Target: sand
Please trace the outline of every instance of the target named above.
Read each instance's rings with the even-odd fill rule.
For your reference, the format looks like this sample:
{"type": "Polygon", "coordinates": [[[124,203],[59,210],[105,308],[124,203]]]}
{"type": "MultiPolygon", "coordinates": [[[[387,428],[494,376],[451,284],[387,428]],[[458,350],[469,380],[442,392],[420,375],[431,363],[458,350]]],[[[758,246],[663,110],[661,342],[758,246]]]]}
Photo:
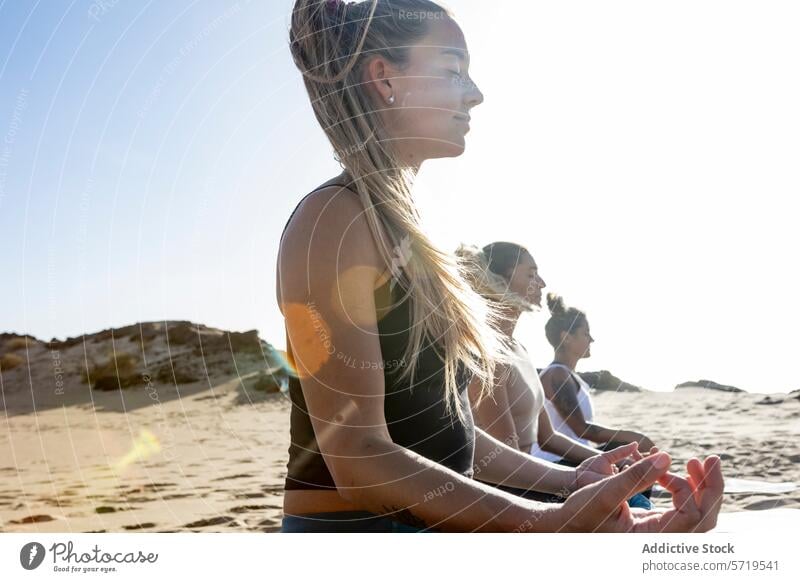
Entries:
{"type": "MultiPolygon", "coordinates": [[[[287,455],[289,404],[284,394],[259,394],[247,389],[247,376],[220,381],[213,379],[179,386],[164,384],[106,392],[83,390],[55,403],[44,398],[36,413],[31,411],[30,395],[4,382],[4,430],[0,431],[0,530],[8,532],[82,532],[277,531],[280,527],[282,490],[287,455]]],[[[775,404],[757,404],[765,395],[727,393],[704,389],[685,389],[670,393],[597,393],[594,400],[599,422],[643,431],[674,457],[674,468],[679,469],[692,455],[720,454],[727,478],[744,480],[725,495],[724,512],[756,512],[776,508],[800,508],[800,491],[791,486],[773,491],[750,491],[747,481],[800,484],[800,452],[798,436],[800,399],[774,395],[775,404]]],[[[669,506],[670,500],[662,495],[654,499],[658,506],[669,506]]]]}
{"type": "MultiPolygon", "coordinates": [[[[761,510],[777,508],[800,508],[800,400],[783,395],[772,395],[768,400],[763,394],[731,393],[701,389],[682,389],[669,393],[600,393],[594,396],[599,421],[610,425],[634,428],[644,432],[661,448],[673,456],[673,470],[680,471],[689,458],[718,454],[722,460],[724,474],[727,480],[723,511],[761,510]]],[[[667,507],[670,502],[668,495],[654,498],[658,507],[667,507]]]]}

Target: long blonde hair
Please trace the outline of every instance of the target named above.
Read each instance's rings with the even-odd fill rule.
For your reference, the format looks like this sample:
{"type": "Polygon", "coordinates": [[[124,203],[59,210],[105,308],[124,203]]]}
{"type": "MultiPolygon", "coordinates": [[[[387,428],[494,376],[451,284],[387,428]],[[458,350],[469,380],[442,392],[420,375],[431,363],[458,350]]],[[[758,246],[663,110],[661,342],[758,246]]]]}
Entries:
{"type": "Polygon", "coordinates": [[[490,392],[496,363],[508,360],[508,348],[494,325],[500,316],[464,279],[464,268],[459,259],[436,246],[421,229],[420,218],[411,194],[413,174],[401,164],[375,105],[364,89],[364,66],[370,56],[380,55],[402,69],[408,62],[408,47],[426,35],[429,20],[450,16],[441,6],[428,0],[371,0],[346,4],[340,0],[296,0],[292,15],[290,41],[293,59],[301,72],[316,116],[333,147],[337,158],[352,180],[350,185],[360,197],[371,232],[382,257],[411,301],[410,339],[401,378],[414,376],[423,343],[429,341],[436,345],[443,361],[445,376],[445,393],[448,409],[462,415],[458,392],[458,369],[461,362],[481,383],[481,392],[490,392]]]}

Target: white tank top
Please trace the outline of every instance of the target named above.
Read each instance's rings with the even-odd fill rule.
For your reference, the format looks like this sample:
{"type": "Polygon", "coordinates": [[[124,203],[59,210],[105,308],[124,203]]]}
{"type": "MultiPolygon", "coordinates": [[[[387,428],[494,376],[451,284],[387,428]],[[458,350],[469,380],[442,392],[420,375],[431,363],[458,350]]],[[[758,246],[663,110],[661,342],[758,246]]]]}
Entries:
{"type": "MultiPolygon", "coordinates": [[[[593,418],[593,407],[590,392],[591,388],[579,375],[574,373],[565,365],[558,363],[552,363],[540,372],[540,379],[552,367],[561,367],[568,371],[579,384],[579,390],[577,394],[577,402],[585,420],[591,422],[593,418]]],[[[589,440],[579,437],[567,424],[560,413],[549,399],[545,399],[544,405],[552,425],[554,431],[565,435],[588,446],[593,446],[589,440]]],[[[531,449],[530,454],[535,457],[552,462],[561,461],[561,456],[542,450],[536,441],[531,449]]]]}

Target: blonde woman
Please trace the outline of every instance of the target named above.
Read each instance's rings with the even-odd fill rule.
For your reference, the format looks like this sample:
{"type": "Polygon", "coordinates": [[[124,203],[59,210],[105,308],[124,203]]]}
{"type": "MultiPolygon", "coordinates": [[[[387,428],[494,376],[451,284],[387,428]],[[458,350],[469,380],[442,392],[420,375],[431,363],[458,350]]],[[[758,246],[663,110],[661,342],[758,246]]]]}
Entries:
{"type": "Polygon", "coordinates": [[[475,376],[490,390],[496,362],[507,358],[501,337],[491,325],[497,315],[468,285],[455,258],[434,245],[422,229],[411,192],[414,177],[424,160],[457,156],[464,150],[472,110],[484,97],[469,76],[469,53],[460,27],[440,5],[424,0],[375,0],[355,3],[297,0],[290,30],[291,51],[307,88],[315,114],[345,171],[304,197],[290,217],[280,243],[277,273],[277,300],[286,321],[288,354],[298,376],[291,381],[291,441],[284,499],[283,531],[670,531],[706,530],[714,526],[723,489],[719,461],[715,456],[689,467],[694,481],[668,473],[670,458],[665,452],[638,461],[627,470],[613,475],[613,463],[635,453],[635,444],[605,453],[578,469],[558,467],[523,454],[474,427],[466,387],[475,376]],[[678,506],[667,513],[633,515],[622,501],[657,480],[673,491],[678,506]],[[567,503],[548,506],[502,492],[472,479],[479,467],[482,480],[526,488],[535,482],[541,491],[570,493],[567,503]]]}

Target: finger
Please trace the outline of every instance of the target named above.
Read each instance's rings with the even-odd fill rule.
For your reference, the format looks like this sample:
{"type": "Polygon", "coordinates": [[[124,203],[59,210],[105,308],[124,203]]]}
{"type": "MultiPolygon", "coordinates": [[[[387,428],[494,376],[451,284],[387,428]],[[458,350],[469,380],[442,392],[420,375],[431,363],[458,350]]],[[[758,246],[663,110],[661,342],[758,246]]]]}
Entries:
{"type": "Polygon", "coordinates": [[[686,467],[688,473],[692,478],[697,485],[699,486],[704,483],[705,477],[705,471],[701,462],[696,458],[691,458],[687,463],[686,467]]]}
{"type": "Polygon", "coordinates": [[[638,447],[637,443],[633,442],[626,445],[621,446],[606,452],[601,453],[601,456],[607,461],[611,463],[616,463],[630,456],[638,447]]]}
{"type": "Polygon", "coordinates": [[[658,482],[663,487],[672,493],[682,487],[689,487],[687,479],[677,474],[668,471],[659,477],[658,482]]]}
{"type": "Polygon", "coordinates": [[[653,446],[650,450],[650,454],[656,454],[658,451],[659,453],[659,448],[655,446],[653,446]]]}
{"type": "Polygon", "coordinates": [[[688,480],[673,473],[666,473],[659,478],[658,482],[671,493],[675,512],[671,512],[664,522],[664,532],[678,532],[697,531],[703,516],[694,499],[694,492],[688,480]]]}
{"type": "Polygon", "coordinates": [[[602,524],[607,525],[613,521],[616,525],[609,531],[627,531],[627,526],[619,530],[630,518],[630,511],[626,501],[635,494],[650,487],[668,470],[671,460],[668,454],[663,453],[654,457],[642,460],[634,464],[626,470],[580,489],[574,497],[570,496],[568,503],[572,500],[576,502],[579,497],[583,500],[591,500],[592,511],[595,515],[604,517],[602,524]]]}
{"type": "Polygon", "coordinates": [[[686,479],[689,485],[692,490],[695,503],[699,508],[701,498],[698,484],[695,480],[691,475],[686,475],[686,479]]]}
{"type": "Polygon", "coordinates": [[[668,454],[662,452],[661,454],[636,462],[625,470],[605,480],[604,487],[608,490],[606,494],[611,502],[617,506],[635,494],[645,490],[654,484],[669,468],[671,460],[668,454]]]}
{"type": "Polygon", "coordinates": [[[721,461],[715,454],[705,459],[703,464],[705,473],[704,487],[701,487],[701,495],[700,510],[703,514],[704,518],[704,526],[708,529],[712,529],[716,526],[718,514],[722,504],[724,488],[724,481],[721,468],[721,461]]]}
{"type": "Polygon", "coordinates": [[[634,461],[638,461],[642,459],[643,457],[642,453],[639,450],[637,445],[637,449],[632,452],[631,456],[634,461]]]}
{"type": "Polygon", "coordinates": [[[687,463],[687,471],[689,475],[691,485],[694,491],[695,500],[698,506],[700,505],[701,493],[705,486],[705,471],[701,462],[696,458],[692,458],[687,463]]]}
{"type": "Polygon", "coordinates": [[[630,508],[630,511],[633,517],[638,518],[642,518],[654,515],[663,515],[663,510],[656,509],[652,509],[648,510],[641,508],[630,508]]]}
{"type": "Polygon", "coordinates": [[[721,461],[719,457],[715,455],[711,455],[704,460],[703,467],[705,476],[704,483],[706,490],[718,491],[721,494],[724,490],[724,480],[721,468],[721,461]]]}

